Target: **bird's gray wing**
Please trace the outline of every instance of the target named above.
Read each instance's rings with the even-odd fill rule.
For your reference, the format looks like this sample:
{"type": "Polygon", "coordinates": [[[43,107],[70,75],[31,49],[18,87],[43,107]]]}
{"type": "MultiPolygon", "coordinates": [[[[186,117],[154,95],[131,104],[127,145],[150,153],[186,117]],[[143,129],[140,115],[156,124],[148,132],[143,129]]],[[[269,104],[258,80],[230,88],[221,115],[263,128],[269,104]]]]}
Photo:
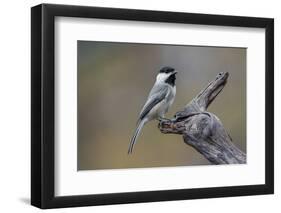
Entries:
{"type": "Polygon", "coordinates": [[[166,96],[168,92],[168,86],[164,85],[158,85],[153,87],[146,102],[141,111],[139,116],[139,120],[142,120],[150,111],[154,106],[163,100],[166,96]]]}

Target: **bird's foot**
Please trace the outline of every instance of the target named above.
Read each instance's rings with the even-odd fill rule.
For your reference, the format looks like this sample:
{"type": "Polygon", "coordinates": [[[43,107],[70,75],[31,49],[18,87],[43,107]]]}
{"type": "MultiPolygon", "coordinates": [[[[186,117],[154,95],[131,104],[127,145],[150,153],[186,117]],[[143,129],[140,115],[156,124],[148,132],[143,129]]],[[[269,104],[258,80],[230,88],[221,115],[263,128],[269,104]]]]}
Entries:
{"type": "Polygon", "coordinates": [[[158,121],[161,122],[169,122],[170,120],[171,119],[167,119],[163,117],[158,117],[158,121]]]}
{"type": "Polygon", "coordinates": [[[171,120],[166,118],[160,117],[158,117],[159,125],[160,126],[162,126],[164,124],[171,123],[171,120]]]}

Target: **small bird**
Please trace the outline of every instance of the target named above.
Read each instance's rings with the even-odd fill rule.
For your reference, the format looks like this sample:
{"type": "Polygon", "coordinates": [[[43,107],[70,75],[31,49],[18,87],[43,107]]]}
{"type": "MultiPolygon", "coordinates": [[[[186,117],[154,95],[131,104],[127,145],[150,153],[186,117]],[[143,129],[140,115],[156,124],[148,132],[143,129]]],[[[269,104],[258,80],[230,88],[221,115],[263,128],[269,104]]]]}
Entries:
{"type": "Polygon", "coordinates": [[[147,100],[142,109],[139,116],[137,123],[137,127],[129,145],[128,154],[131,154],[134,146],[141,131],[144,125],[149,121],[156,119],[160,120],[160,121],[164,119],[164,116],[174,101],[176,93],[176,88],[175,84],[176,76],[177,71],[171,67],[163,67],[159,72],[156,78],[156,81],[149,94],[147,100]]]}

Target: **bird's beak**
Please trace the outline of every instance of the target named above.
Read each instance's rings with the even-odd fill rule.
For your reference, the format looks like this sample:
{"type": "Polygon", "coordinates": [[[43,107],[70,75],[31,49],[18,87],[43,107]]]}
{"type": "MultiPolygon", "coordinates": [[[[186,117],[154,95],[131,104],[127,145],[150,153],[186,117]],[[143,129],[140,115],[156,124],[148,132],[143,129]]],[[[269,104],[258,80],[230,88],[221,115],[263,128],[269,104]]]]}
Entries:
{"type": "Polygon", "coordinates": [[[179,72],[175,70],[174,72],[173,70],[173,74],[177,74],[179,72]]]}

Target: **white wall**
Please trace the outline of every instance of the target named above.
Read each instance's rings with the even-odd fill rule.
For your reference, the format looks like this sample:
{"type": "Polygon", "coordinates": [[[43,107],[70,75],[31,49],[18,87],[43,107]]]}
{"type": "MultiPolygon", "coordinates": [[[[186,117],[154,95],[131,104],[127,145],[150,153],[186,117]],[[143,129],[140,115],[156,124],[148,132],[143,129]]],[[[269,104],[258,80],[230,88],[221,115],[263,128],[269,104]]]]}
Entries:
{"type": "MultiPolygon", "coordinates": [[[[0,212],[38,212],[39,210],[29,205],[30,187],[30,7],[40,3],[42,1],[30,0],[28,1],[1,1],[1,29],[0,50],[1,56],[0,65],[0,88],[1,96],[0,115],[1,135],[0,133],[2,147],[0,156],[1,160],[0,193],[0,212]]],[[[281,89],[280,62],[277,60],[280,56],[281,19],[280,6],[277,0],[256,1],[236,0],[229,1],[221,0],[204,1],[198,0],[194,1],[180,0],[167,1],[161,0],[139,1],[127,0],[119,1],[109,0],[105,1],[83,0],[78,1],[72,0],[67,0],[50,1],[46,0],[45,3],[75,4],[98,6],[162,10],[180,11],[202,13],[270,17],[275,18],[275,57],[276,61],[275,66],[275,92],[275,107],[276,111],[275,116],[276,135],[275,140],[275,166],[276,170],[275,195],[241,197],[197,200],[139,204],[105,206],[52,210],[58,212],[90,212],[94,211],[99,212],[131,212],[140,211],[169,212],[173,211],[180,212],[222,212],[227,211],[228,213],[237,212],[257,211],[264,212],[274,212],[281,207],[280,202],[281,184],[281,171],[280,166],[281,158],[280,131],[281,125],[280,115],[281,104],[280,93],[281,89]]]]}

